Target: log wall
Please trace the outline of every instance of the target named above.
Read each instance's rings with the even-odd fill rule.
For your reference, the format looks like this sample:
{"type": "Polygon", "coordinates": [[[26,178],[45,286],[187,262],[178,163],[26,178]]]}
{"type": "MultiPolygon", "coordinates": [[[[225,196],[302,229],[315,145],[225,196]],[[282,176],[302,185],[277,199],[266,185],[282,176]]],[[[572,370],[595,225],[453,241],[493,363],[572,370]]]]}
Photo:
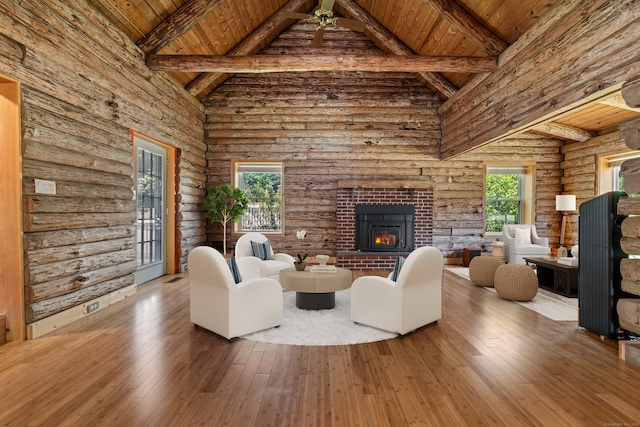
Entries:
{"type": "MultiPolygon", "coordinates": [[[[618,205],[618,214],[629,216],[622,222],[621,229],[622,234],[621,245],[622,251],[631,257],[621,260],[620,270],[622,279],[621,286],[623,297],[617,302],[616,307],[620,325],[624,329],[640,336],[640,258],[637,257],[640,253],[640,204],[638,196],[640,192],[640,174],[638,174],[637,160],[627,160],[621,165],[620,175],[624,180],[625,190],[631,197],[620,199],[618,205]]],[[[635,150],[639,149],[640,121],[635,118],[620,125],[619,130],[619,136],[626,144],[628,148],[635,150]]],[[[640,74],[623,85],[622,92],[623,97],[628,106],[635,108],[640,107],[640,74]]]]}
{"type": "MultiPolygon", "coordinates": [[[[616,132],[593,138],[587,141],[567,144],[562,147],[563,161],[560,166],[563,172],[561,182],[565,194],[575,194],[578,213],[580,205],[598,195],[597,180],[599,155],[615,153],[626,148],[623,141],[616,132]]],[[[567,234],[565,238],[565,246],[569,247],[578,244],[578,223],[579,219],[578,215],[574,214],[568,216],[569,225],[567,234]]]]}
{"type": "Polygon", "coordinates": [[[8,0],[0,3],[0,70],[21,83],[22,88],[23,160],[23,180],[25,299],[26,322],[30,323],[132,284],[136,264],[135,247],[135,202],[133,198],[131,129],[178,148],[178,247],[180,268],[185,268],[187,251],[205,240],[204,218],[200,210],[204,179],[203,106],[169,79],[148,70],[141,51],[83,0],[36,0],[17,1],[8,0]],[[57,185],[57,193],[53,195],[35,194],[34,179],[53,180],[57,185]]]}
{"type": "Polygon", "coordinates": [[[440,110],[443,120],[443,158],[458,154],[502,136],[513,134],[532,128],[538,123],[579,105],[586,99],[615,91],[627,80],[640,72],[640,53],[637,42],[640,37],[640,3],[633,0],[585,0],[557,2],[543,20],[539,20],[524,36],[500,54],[498,71],[479,77],[449,99],[440,110]]]}
{"type": "MultiPolygon", "coordinates": [[[[295,230],[303,228],[308,231],[307,244],[317,252],[336,256],[336,195],[339,182],[348,181],[383,188],[433,188],[434,212],[433,244],[449,257],[461,257],[463,247],[475,247],[495,241],[483,238],[483,161],[536,161],[537,208],[536,223],[540,234],[558,242],[560,216],[555,210],[555,195],[561,192],[561,141],[528,134],[485,147],[472,153],[441,161],[439,147],[441,136],[438,111],[442,101],[411,74],[391,73],[378,74],[366,73],[326,72],[322,73],[285,73],[254,75],[236,75],[230,78],[205,100],[207,156],[207,186],[231,183],[231,162],[236,161],[283,161],[285,166],[285,235],[269,237],[277,250],[293,252],[298,247],[295,230]]],[[[281,35],[264,53],[299,53],[309,48],[314,27],[297,24],[281,35]]],[[[325,39],[334,53],[349,52],[381,53],[368,39],[338,30],[327,31],[325,39]]],[[[220,226],[212,225],[208,238],[215,245],[222,240],[220,226]]],[[[232,243],[238,236],[229,236],[232,243]]]]}

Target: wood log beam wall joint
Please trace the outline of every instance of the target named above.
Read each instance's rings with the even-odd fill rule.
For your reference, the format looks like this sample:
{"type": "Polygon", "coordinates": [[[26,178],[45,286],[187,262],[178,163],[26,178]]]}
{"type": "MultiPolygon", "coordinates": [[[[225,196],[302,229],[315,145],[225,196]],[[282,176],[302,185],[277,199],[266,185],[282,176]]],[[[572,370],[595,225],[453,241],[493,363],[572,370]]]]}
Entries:
{"type": "MultiPolygon", "coordinates": [[[[226,56],[241,56],[254,54],[258,52],[263,43],[272,41],[277,37],[279,33],[289,26],[293,25],[294,21],[282,18],[276,13],[241,42],[228,52],[226,56]]],[[[226,73],[203,73],[186,86],[186,90],[195,97],[199,97],[199,95],[211,85],[216,82],[220,84],[226,80],[226,73]]],[[[306,7],[308,0],[290,0],[287,4],[280,9],[279,12],[297,12],[302,8],[306,7]]]]}
{"type": "Polygon", "coordinates": [[[623,84],[621,90],[621,94],[625,101],[628,106],[632,108],[640,108],[640,75],[623,84]]]}
{"type": "Polygon", "coordinates": [[[640,118],[635,118],[624,122],[619,125],[618,132],[620,138],[624,140],[626,145],[631,149],[636,150],[640,150],[640,118]]]}
{"type": "MultiPolygon", "coordinates": [[[[349,17],[365,24],[365,34],[379,47],[386,52],[398,55],[413,55],[416,53],[407,46],[382,25],[353,0],[337,0],[338,5],[350,15],[349,17]]],[[[432,87],[442,98],[447,99],[457,92],[458,88],[446,79],[441,73],[433,72],[419,72],[418,75],[432,87]]]]}
{"type": "Polygon", "coordinates": [[[223,0],[212,1],[206,0],[190,0],[185,3],[166,19],[156,26],[152,31],[137,42],[137,44],[146,54],[155,53],[167,46],[185,33],[213,10],[223,3],[223,0]]]}

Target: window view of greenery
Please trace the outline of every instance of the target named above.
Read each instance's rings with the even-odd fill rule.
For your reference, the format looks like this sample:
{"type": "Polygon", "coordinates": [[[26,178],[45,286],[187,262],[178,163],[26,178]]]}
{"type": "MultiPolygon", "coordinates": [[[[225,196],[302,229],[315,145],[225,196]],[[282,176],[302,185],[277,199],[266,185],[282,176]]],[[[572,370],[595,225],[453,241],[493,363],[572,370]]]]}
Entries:
{"type": "Polygon", "coordinates": [[[486,209],[485,226],[487,232],[502,232],[502,228],[503,224],[516,224],[520,223],[522,203],[520,187],[521,175],[517,174],[487,174],[486,179],[486,209]]]}
{"type": "Polygon", "coordinates": [[[137,256],[139,266],[161,262],[162,258],[163,182],[163,157],[152,152],[138,148],[137,161],[137,178],[138,182],[137,189],[137,256]]]}
{"type": "Polygon", "coordinates": [[[239,174],[240,180],[239,187],[246,191],[246,195],[250,202],[249,207],[242,217],[240,224],[241,231],[245,232],[250,231],[270,231],[274,232],[281,231],[281,211],[282,203],[281,192],[282,174],[278,172],[242,172],[239,174]]]}

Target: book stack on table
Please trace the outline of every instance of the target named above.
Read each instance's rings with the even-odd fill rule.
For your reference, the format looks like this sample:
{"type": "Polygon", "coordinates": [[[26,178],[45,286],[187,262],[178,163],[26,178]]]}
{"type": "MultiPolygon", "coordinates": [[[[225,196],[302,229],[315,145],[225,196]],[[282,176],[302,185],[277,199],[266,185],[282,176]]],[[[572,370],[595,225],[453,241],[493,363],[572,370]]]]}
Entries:
{"type": "Polygon", "coordinates": [[[570,257],[560,257],[557,262],[560,264],[572,266],[578,266],[578,258],[570,257]]]}
{"type": "Polygon", "coordinates": [[[315,273],[333,273],[337,272],[337,270],[335,266],[325,265],[319,265],[315,266],[311,266],[310,268],[310,272],[315,273]]]}

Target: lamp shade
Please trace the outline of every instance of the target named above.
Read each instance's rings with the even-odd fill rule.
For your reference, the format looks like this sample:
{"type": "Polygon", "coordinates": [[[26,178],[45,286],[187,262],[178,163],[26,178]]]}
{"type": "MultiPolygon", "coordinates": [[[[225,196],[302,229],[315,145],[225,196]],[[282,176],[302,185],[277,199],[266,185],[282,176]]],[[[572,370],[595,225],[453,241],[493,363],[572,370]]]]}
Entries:
{"type": "Polygon", "coordinates": [[[576,195],[556,195],[556,211],[576,211],[576,195]]]}

